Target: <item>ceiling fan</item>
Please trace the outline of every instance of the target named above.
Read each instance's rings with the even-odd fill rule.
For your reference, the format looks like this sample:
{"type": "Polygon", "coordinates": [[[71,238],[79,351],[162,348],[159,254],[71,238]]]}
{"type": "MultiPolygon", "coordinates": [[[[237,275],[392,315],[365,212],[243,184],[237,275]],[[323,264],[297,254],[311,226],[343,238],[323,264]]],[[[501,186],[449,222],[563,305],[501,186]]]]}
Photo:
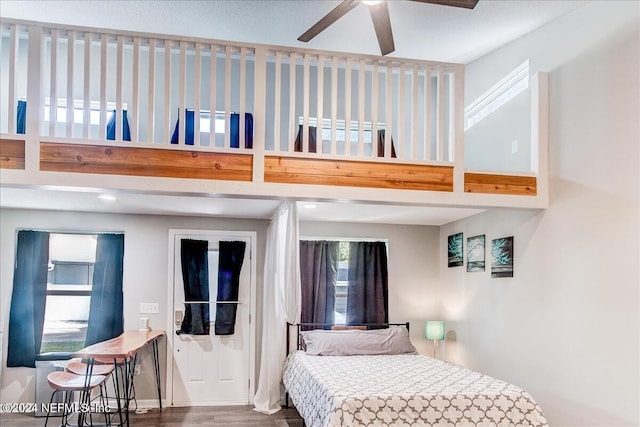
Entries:
{"type": "MultiPolygon", "coordinates": [[[[394,51],[395,49],[387,1],[381,0],[374,1],[368,0],[345,0],[332,10],[298,38],[299,41],[308,42],[355,7],[360,3],[364,3],[368,6],[375,30],[382,56],[386,55],[394,51]]],[[[478,0],[408,0],[424,3],[430,3],[472,9],[476,6],[478,0]]]]}

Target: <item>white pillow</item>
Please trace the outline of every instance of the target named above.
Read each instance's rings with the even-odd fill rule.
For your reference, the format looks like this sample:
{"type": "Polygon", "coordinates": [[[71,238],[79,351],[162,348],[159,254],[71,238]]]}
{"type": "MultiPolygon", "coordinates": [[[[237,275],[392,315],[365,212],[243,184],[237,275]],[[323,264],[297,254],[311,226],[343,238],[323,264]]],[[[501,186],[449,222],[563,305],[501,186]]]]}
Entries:
{"type": "Polygon", "coordinates": [[[338,331],[322,330],[301,331],[306,353],[310,355],[332,356],[365,355],[386,355],[412,353],[417,353],[415,348],[409,340],[408,330],[404,327],[391,327],[386,329],[364,330],[342,330],[338,331]]]}

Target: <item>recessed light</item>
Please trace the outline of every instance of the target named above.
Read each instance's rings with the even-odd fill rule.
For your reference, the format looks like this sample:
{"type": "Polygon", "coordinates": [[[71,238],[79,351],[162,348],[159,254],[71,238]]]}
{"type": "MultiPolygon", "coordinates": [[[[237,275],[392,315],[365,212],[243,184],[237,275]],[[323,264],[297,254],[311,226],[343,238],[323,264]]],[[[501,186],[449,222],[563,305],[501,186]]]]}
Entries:
{"type": "Polygon", "coordinates": [[[317,208],[317,205],[312,203],[306,203],[302,206],[307,209],[313,209],[317,208]]]}
{"type": "Polygon", "coordinates": [[[98,198],[105,201],[115,201],[116,199],[116,197],[112,195],[104,194],[100,195],[99,194],[98,198]]]}

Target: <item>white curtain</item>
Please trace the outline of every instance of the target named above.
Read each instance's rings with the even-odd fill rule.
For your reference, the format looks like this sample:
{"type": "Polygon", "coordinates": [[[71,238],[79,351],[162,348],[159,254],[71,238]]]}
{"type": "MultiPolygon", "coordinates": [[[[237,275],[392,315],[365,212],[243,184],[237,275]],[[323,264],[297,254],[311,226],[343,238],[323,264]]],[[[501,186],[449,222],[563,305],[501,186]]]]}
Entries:
{"type": "Polygon", "coordinates": [[[298,225],[297,207],[295,201],[285,201],[272,218],[268,229],[267,236],[264,272],[263,298],[262,341],[260,360],[260,367],[257,390],[254,399],[255,411],[272,414],[281,409],[282,394],[281,389],[281,375],[286,356],[286,322],[298,323],[300,318],[301,297],[300,282],[298,225]]]}

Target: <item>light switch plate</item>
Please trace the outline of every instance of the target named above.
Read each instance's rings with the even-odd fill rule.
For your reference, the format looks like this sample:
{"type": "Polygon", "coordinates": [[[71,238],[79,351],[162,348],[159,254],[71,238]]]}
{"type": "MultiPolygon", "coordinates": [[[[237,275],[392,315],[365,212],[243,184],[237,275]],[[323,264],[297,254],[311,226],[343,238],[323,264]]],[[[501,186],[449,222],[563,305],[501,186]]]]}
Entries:
{"type": "Polygon", "coordinates": [[[144,314],[155,314],[159,312],[159,304],[157,303],[140,303],[139,309],[139,313],[144,314]]]}

